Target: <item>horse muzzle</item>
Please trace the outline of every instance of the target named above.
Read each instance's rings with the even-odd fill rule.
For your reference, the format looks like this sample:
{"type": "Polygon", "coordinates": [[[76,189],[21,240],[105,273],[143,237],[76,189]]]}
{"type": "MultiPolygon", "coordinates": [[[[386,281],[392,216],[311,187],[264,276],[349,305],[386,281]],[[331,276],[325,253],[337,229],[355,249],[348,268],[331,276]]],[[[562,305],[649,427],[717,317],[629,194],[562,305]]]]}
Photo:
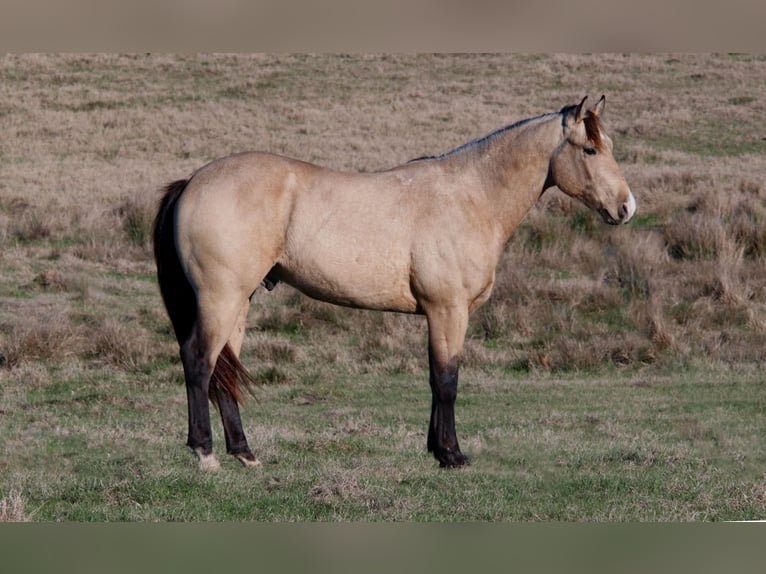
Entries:
{"type": "Polygon", "coordinates": [[[636,201],[634,195],[629,191],[629,197],[627,201],[622,204],[618,210],[618,215],[620,219],[619,223],[625,224],[629,222],[635,214],[636,210],[636,201]]]}
{"type": "Polygon", "coordinates": [[[605,222],[611,225],[617,225],[629,223],[636,211],[636,202],[632,192],[629,195],[628,200],[620,205],[617,211],[617,217],[613,216],[607,208],[603,207],[599,208],[598,211],[605,222]]]}

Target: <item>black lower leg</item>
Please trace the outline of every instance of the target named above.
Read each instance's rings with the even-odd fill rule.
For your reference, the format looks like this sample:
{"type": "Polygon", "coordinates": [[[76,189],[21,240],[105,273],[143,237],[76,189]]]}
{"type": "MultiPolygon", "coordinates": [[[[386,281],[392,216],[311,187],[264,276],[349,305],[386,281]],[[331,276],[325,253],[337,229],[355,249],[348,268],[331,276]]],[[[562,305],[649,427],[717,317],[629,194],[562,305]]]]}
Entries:
{"type": "Polygon", "coordinates": [[[224,429],[225,440],[228,453],[236,456],[241,459],[254,461],[255,458],[248,445],[247,440],[242,425],[239,409],[237,402],[227,393],[222,392],[218,395],[217,400],[224,429]]]}
{"type": "Polygon", "coordinates": [[[438,365],[429,351],[430,377],[430,384],[432,392],[432,405],[427,444],[429,450],[439,462],[441,467],[458,467],[467,464],[468,460],[460,451],[455,428],[454,407],[457,394],[458,372],[459,361],[457,357],[452,357],[446,365],[438,365]]]}
{"type": "Polygon", "coordinates": [[[188,431],[187,444],[191,449],[200,454],[209,455],[212,453],[212,436],[210,423],[209,404],[206,390],[200,385],[187,384],[188,422],[188,431]]]}

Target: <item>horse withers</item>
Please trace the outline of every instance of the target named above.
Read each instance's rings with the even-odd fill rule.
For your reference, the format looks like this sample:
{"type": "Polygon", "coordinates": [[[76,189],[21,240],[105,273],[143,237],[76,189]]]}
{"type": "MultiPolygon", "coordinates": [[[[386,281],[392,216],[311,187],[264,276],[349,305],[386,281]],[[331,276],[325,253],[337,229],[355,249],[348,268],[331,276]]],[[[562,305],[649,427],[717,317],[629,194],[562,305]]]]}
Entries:
{"type": "Polygon", "coordinates": [[[512,233],[545,190],[554,186],[599,213],[607,224],[628,223],[636,211],[635,200],[612,155],[612,143],[601,122],[605,97],[586,110],[585,100],[559,111],[521,121],[438,156],[423,157],[382,172],[346,173],[269,153],[247,152],[218,159],[165,188],[154,228],[154,247],[161,293],[179,343],[188,399],[188,445],[197,453],[202,469],[220,466],[213,452],[208,399],[217,405],[222,419],[227,451],[247,466],[258,465],[243,431],[239,408],[243,389],[254,382],[239,360],[250,299],[260,284],[270,289],[281,281],[316,299],[349,307],[425,315],[428,327],[428,351],[432,405],[426,445],[443,467],[458,467],[468,463],[458,444],[454,413],[461,353],[470,314],[488,299],[494,285],[496,266],[512,233]]]}

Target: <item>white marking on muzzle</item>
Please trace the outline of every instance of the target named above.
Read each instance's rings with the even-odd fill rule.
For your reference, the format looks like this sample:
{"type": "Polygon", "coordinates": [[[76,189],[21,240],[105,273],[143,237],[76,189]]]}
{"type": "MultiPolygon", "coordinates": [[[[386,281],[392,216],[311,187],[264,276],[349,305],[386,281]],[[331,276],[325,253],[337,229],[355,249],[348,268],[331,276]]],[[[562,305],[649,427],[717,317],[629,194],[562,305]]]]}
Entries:
{"type": "Polygon", "coordinates": [[[627,223],[631,220],[634,215],[636,211],[636,201],[634,196],[631,191],[629,197],[624,206],[626,213],[623,219],[623,223],[627,223]]]}

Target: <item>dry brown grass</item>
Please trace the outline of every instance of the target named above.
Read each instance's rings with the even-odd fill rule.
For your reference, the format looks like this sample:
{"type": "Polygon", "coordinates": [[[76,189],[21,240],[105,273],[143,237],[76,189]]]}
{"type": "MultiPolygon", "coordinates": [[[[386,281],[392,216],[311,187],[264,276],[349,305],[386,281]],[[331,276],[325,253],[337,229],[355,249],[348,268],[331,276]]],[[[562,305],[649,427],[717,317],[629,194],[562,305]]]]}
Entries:
{"type": "Polygon", "coordinates": [[[7,496],[0,498],[0,523],[15,522],[29,522],[33,518],[28,514],[24,497],[20,491],[16,489],[12,489],[7,496]]]}
{"type": "Polygon", "coordinates": [[[84,346],[82,335],[66,315],[57,313],[43,317],[24,317],[17,321],[6,338],[2,359],[4,366],[11,368],[18,366],[22,361],[39,361],[60,360],[80,354],[84,346]]]}
{"type": "MultiPolygon", "coordinates": [[[[442,152],[518,119],[561,108],[585,95],[607,94],[607,126],[615,141],[617,156],[639,202],[638,215],[631,227],[608,229],[591,213],[553,189],[546,194],[513,237],[499,266],[496,293],[471,322],[464,363],[474,369],[547,370],[666,367],[694,361],[761,362],[766,304],[766,189],[763,185],[766,106],[761,88],[766,68],[764,59],[709,55],[459,55],[279,56],[257,55],[5,55],[0,61],[2,71],[0,217],[3,277],[0,281],[0,354],[7,369],[38,362],[95,361],[126,372],[176,356],[154,283],[149,238],[159,187],[220,155],[247,149],[264,149],[347,170],[376,170],[425,154],[442,152]]],[[[340,309],[313,302],[280,285],[274,293],[256,295],[249,323],[255,334],[244,343],[245,360],[263,379],[277,382],[332,372],[413,373],[425,370],[425,327],[421,319],[340,309]]]]}

